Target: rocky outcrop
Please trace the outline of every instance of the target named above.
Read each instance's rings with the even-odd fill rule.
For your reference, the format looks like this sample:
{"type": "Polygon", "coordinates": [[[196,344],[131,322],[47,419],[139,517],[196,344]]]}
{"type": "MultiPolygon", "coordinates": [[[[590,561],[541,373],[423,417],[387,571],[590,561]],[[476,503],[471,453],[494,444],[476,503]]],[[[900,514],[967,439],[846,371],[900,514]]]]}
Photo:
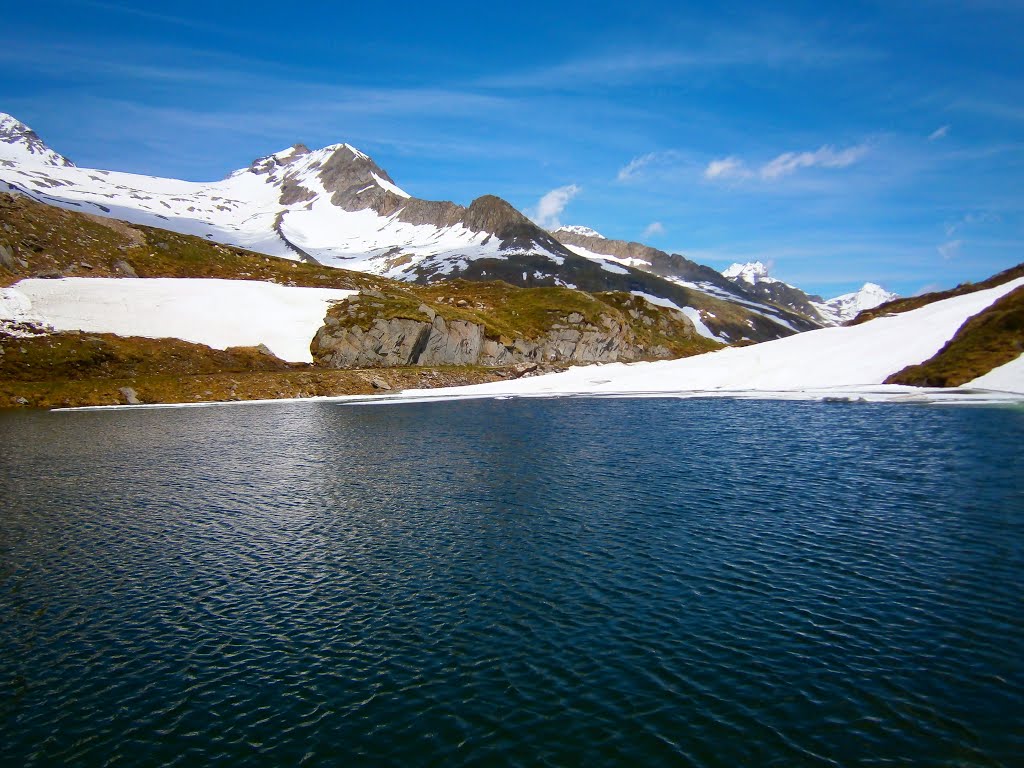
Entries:
{"type": "MultiPolygon", "coordinates": [[[[669,358],[672,352],[663,345],[646,346],[642,343],[629,325],[611,314],[601,314],[596,324],[589,322],[579,312],[571,312],[553,323],[547,332],[535,338],[489,337],[483,324],[443,317],[430,307],[421,304],[417,319],[405,317],[377,318],[365,326],[346,324],[344,311],[330,313],[310,346],[314,359],[321,366],[341,368],[468,365],[499,366],[527,363],[597,363],[669,358]]],[[[664,332],[688,338],[694,335],[693,326],[684,314],[671,310],[659,311],[657,320],[637,314],[637,319],[664,332]]]]}

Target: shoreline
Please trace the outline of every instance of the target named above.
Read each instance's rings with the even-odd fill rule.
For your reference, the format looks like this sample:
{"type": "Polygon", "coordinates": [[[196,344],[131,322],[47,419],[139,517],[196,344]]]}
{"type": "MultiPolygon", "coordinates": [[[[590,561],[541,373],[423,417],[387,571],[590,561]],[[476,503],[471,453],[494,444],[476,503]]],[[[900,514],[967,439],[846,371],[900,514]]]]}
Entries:
{"type": "Polygon", "coordinates": [[[144,409],[196,408],[287,403],[318,403],[377,406],[487,400],[558,399],[671,399],[685,400],[718,399],[812,402],[841,405],[882,404],[914,405],[1005,406],[1024,407],[1024,393],[1006,392],[973,388],[918,388],[899,385],[876,385],[871,386],[794,390],[704,390],[593,392],[570,391],[530,392],[472,392],[472,386],[439,388],[435,390],[411,390],[392,393],[327,395],[239,400],[71,406],[47,409],[53,412],[144,409]]]}

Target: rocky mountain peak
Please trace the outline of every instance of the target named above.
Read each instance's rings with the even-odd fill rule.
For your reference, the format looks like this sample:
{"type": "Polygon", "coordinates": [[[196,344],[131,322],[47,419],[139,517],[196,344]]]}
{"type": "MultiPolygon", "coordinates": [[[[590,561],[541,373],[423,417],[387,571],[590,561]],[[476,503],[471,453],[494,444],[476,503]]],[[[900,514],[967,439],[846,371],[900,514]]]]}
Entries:
{"type": "Polygon", "coordinates": [[[9,114],[0,113],[0,160],[12,160],[20,162],[33,162],[50,166],[75,167],[71,161],[50,149],[32,129],[9,114]]]}
{"type": "MultiPolygon", "coordinates": [[[[382,190],[402,198],[411,197],[398,187],[388,173],[373,161],[369,156],[348,144],[338,144],[327,147],[314,153],[317,157],[309,167],[309,171],[314,171],[325,190],[332,194],[332,202],[353,211],[348,204],[364,193],[382,190]]],[[[371,207],[368,204],[360,204],[359,208],[371,207]]]]}

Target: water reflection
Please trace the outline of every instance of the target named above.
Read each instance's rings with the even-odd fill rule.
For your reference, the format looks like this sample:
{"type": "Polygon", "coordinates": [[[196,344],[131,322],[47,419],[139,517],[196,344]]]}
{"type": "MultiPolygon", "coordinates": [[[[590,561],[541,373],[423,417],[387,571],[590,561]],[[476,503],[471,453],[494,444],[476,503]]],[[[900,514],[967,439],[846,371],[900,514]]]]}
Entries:
{"type": "Polygon", "coordinates": [[[1019,659],[1024,657],[1024,492],[1023,417],[1014,411],[711,401],[568,401],[446,402],[366,409],[311,402],[228,408],[0,415],[0,494],[5,506],[0,536],[0,725],[9,757],[20,764],[309,762],[558,764],[585,762],[814,765],[830,761],[1012,764],[1024,738],[1006,724],[1024,718],[1019,659]]]}

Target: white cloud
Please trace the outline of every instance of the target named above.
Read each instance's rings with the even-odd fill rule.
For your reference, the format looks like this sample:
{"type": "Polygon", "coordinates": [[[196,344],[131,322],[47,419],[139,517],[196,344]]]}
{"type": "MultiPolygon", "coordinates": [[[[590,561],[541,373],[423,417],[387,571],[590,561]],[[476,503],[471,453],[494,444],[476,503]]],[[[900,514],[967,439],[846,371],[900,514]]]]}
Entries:
{"type": "Polygon", "coordinates": [[[927,137],[929,141],[933,141],[941,139],[948,135],[950,128],[949,124],[941,126],[935,130],[927,137]]]}
{"type": "Polygon", "coordinates": [[[790,152],[782,154],[762,166],[758,171],[762,179],[773,180],[793,173],[800,169],[813,167],[832,168],[842,168],[850,166],[859,160],[867,153],[868,149],[867,145],[858,145],[838,150],[828,144],[812,152],[802,152],[798,153],[790,152]]]}
{"type": "Polygon", "coordinates": [[[537,204],[536,208],[531,211],[527,211],[527,215],[538,225],[546,229],[554,229],[562,225],[558,218],[571,200],[581,192],[581,188],[575,184],[570,184],[550,191],[541,197],[537,204]]]}
{"type": "Polygon", "coordinates": [[[734,156],[711,161],[704,170],[704,178],[709,179],[730,179],[747,178],[751,176],[751,172],[746,167],[742,160],[734,156]]]}
{"type": "Polygon", "coordinates": [[[959,253],[963,244],[963,240],[957,239],[955,240],[948,241],[938,246],[938,251],[942,258],[946,260],[950,260],[957,256],[959,253]]]}
{"type": "Polygon", "coordinates": [[[658,221],[651,222],[643,231],[642,237],[647,238],[664,234],[666,230],[663,224],[658,221]]]}

